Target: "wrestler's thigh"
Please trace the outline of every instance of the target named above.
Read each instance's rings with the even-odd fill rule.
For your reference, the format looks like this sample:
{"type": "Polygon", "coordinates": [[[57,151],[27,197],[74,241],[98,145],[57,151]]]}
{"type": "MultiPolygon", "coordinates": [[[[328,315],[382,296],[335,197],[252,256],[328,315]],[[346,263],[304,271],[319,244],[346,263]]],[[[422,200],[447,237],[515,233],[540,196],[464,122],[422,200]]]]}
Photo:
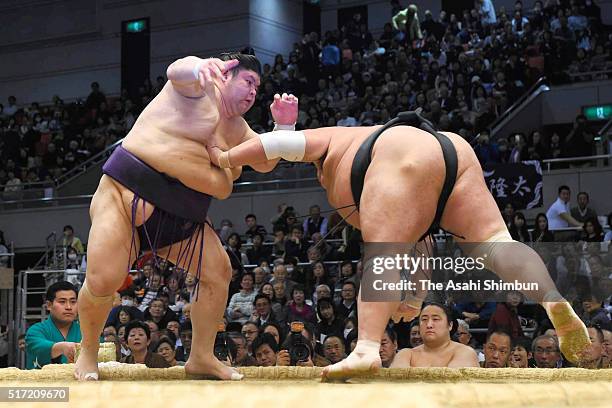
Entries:
{"type": "Polygon", "coordinates": [[[360,223],[364,242],[406,242],[415,243],[427,231],[434,218],[439,194],[441,187],[441,182],[432,174],[406,162],[402,163],[389,160],[381,160],[380,156],[375,158],[367,171],[360,203],[360,223]]]}
{"type": "Polygon", "coordinates": [[[215,231],[207,224],[204,227],[204,241],[202,246],[201,233],[197,230],[190,239],[185,240],[159,250],[158,255],[163,258],[168,257],[169,261],[181,268],[187,270],[190,275],[196,276],[198,269],[198,260],[201,247],[203,251],[202,264],[202,272],[199,278],[203,281],[212,280],[230,281],[231,277],[231,266],[228,255],[215,231]],[[185,252],[187,247],[189,247],[188,254],[178,255],[182,252],[185,252]],[[192,258],[191,255],[192,251],[195,251],[192,258]]]}
{"type": "Polygon", "coordinates": [[[130,256],[130,250],[132,235],[131,214],[126,213],[122,193],[111,183],[103,179],[92,200],[90,208],[90,216],[92,224],[89,234],[87,250],[87,268],[86,277],[89,287],[97,293],[111,293],[121,286],[128,272],[128,268],[134,261],[138,252],[139,242],[137,233],[135,237],[135,248],[130,256]]]}

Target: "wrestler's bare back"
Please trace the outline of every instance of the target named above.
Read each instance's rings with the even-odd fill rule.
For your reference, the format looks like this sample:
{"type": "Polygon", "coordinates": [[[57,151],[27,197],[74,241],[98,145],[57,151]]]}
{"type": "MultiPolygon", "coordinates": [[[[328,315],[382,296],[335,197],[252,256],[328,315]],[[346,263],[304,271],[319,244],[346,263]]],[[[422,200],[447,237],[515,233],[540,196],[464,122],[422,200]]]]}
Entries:
{"type": "MultiPolygon", "coordinates": [[[[504,226],[500,213],[484,181],[481,167],[470,145],[461,137],[453,133],[443,132],[453,143],[457,152],[458,160],[457,179],[452,193],[447,203],[441,224],[443,228],[466,237],[466,241],[477,242],[487,238],[504,226]],[[474,197],[484,197],[490,199],[480,199],[474,203],[474,197]],[[477,220],[472,214],[478,214],[477,220]]],[[[441,147],[436,139],[425,131],[413,127],[397,126],[385,131],[377,140],[372,151],[372,160],[385,160],[391,164],[387,177],[398,177],[397,183],[402,183],[402,177],[408,177],[405,169],[415,170],[419,177],[429,178],[428,191],[421,191],[422,195],[405,198],[416,206],[421,205],[423,195],[439,196],[444,182],[445,169],[441,147]]],[[[322,173],[320,169],[320,163],[316,163],[321,184],[326,189],[329,202],[335,209],[353,204],[351,185],[351,169],[356,152],[368,136],[381,126],[372,127],[344,127],[324,128],[305,131],[308,140],[312,139],[318,145],[327,147],[322,173]]],[[[356,213],[347,219],[353,226],[360,228],[359,217],[356,213]]],[[[339,210],[341,215],[347,216],[353,211],[354,207],[339,210]]]]}

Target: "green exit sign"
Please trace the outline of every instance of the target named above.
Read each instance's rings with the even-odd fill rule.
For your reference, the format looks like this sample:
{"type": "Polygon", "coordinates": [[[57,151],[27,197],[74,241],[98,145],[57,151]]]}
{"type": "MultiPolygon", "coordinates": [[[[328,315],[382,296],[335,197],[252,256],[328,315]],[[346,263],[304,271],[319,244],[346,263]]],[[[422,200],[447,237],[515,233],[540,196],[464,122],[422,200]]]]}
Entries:
{"type": "Polygon", "coordinates": [[[147,23],[146,20],[135,20],[126,23],[126,32],[130,32],[135,33],[145,31],[147,27],[147,23]]]}
{"type": "Polygon", "coordinates": [[[595,121],[602,120],[608,120],[612,118],[612,104],[608,105],[602,105],[583,107],[583,114],[586,116],[587,120],[595,121]]]}

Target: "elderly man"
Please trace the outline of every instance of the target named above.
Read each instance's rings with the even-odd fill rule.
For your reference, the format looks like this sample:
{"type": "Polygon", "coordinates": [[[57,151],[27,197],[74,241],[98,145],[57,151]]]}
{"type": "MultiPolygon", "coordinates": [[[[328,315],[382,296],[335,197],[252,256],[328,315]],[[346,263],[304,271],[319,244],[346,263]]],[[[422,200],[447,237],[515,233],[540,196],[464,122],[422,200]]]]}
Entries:
{"type": "MultiPolygon", "coordinates": [[[[186,373],[207,375],[226,380],[243,378],[239,373],[216,359],[213,353],[217,324],[223,316],[232,272],[229,259],[207,216],[212,197],[222,199],[231,194],[232,182],[241,175],[241,168],[221,169],[211,165],[205,146],[212,143],[228,149],[256,136],[242,117],[254,104],[260,80],[260,63],[254,56],[236,53],[223,55],[219,58],[202,59],[192,56],[177,60],[167,68],[168,81],[161,91],[146,107],[126,137],[104,165],[102,178],[91,202],[90,213],[92,224],[89,237],[87,275],[79,300],[81,328],[83,334],[82,349],[75,367],[75,377],[79,380],[98,380],[98,338],[112,305],[113,294],[122,284],[128,269],[140,252],[149,252],[164,258],[186,270],[195,280],[192,316],[193,330],[193,351],[185,366],[186,373]]],[[[274,120],[280,124],[294,123],[297,117],[297,100],[292,96],[276,96],[271,108],[274,120]]],[[[260,171],[268,171],[274,167],[275,162],[253,167],[260,171]]]]}
{"type": "Polygon", "coordinates": [[[533,340],[532,345],[532,352],[536,363],[536,367],[541,368],[561,368],[563,365],[563,361],[559,349],[557,337],[549,335],[542,335],[533,340]]]}
{"type": "Polygon", "coordinates": [[[420,316],[420,328],[423,344],[413,348],[402,349],[398,352],[390,366],[392,368],[423,367],[447,367],[451,368],[472,367],[478,367],[478,357],[472,348],[451,340],[450,335],[452,327],[452,322],[445,307],[441,304],[433,303],[423,307],[420,316]]]}
{"type": "Polygon", "coordinates": [[[381,340],[380,355],[383,367],[388,368],[390,367],[394,360],[397,352],[398,346],[397,339],[397,335],[393,329],[387,327],[383,336],[381,340]]]}
{"type": "MultiPolygon", "coordinates": [[[[327,191],[328,200],[350,224],[360,229],[366,243],[401,243],[414,244],[442,228],[457,235],[456,241],[465,248],[472,258],[481,257],[484,261],[484,267],[494,272],[505,281],[529,284],[535,289],[524,293],[544,307],[558,334],[561,348],[568,359],[579,362],[581,353],[590,344],[586,328],[569,304],[557,290],[544,263],[533,249],[512,239],[496,203],[483,179],[481,167],[471,146],[461,137],[451,133],[435,131],[430,123],[414,112],[403,112],[382,127],[341,128],[337,127],[263,134],[228,151],[213,145],[207,146],[212,162],[225,169],[248,164],[263,164],[280,157],[290,161],[314,162],[320,182],[327,191]],[[478,196],[479,206],[466,205],[478,196]]],[[[406,304],[413,310],[412,317],[418,314],[423,297],[411,296],[401,304],[401,292],[386,293],[387,301],[373,301],[363,298],[363,287],[358,302],[360,323],[358,344],[347,360],[324,371],[324,375],[331,378],[342,378],[374,372],[381,366],[379,351],[381,337],[389,318],[406,304]]],[[[398,282],[401,273],[398,269],[386,272],[386,278],[398,282]]],[[[373,281],[372,271],[366,269],[362,282],[373,281]]]]}

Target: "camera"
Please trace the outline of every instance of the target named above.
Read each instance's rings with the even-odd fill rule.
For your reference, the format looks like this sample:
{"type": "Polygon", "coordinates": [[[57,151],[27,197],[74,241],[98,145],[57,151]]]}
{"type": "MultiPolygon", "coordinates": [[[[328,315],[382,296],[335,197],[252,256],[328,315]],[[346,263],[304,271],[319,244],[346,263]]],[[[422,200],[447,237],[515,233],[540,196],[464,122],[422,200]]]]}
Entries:
{"type": "Polygon", "coordinates": [[[297,365],[298,362],[306,361],[310,358],[311,354],[310,348],[305,337],[301,333],[304,328],[304,322],[292,322],[291,325],[291,333],[290,333],[288,349],[290,357],[290,365],[293,366],[297,365]]]}
{"type": "Polygon", "coordinates": [[[224,323],[220,323],[218,327],[214,347],[214,354],[217,359],[221,361],[226,361],[230,353],[230,349],[229,349],[227,333],[225,331],[225,327],[224,323]]]}

